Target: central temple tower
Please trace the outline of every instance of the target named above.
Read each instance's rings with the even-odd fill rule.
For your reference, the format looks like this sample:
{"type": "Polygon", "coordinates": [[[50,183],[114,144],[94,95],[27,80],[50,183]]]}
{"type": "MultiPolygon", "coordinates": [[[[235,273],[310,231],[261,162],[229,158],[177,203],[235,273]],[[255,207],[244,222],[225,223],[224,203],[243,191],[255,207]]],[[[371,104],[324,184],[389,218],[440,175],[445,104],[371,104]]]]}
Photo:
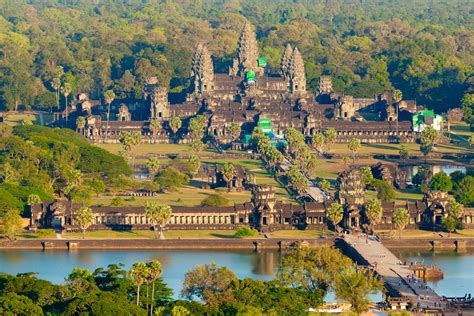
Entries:
{"type": "Polygon", "coordinates": [[[258,45],[255,33],[249,23],[246,23],[239,37],[237,51],[237,55],[234,59],[232,69],[231,67],[228,74],[235,76],[244,76],[246,72],[252,70],[256,72],[261,72],[258,63],[258,45]]]}

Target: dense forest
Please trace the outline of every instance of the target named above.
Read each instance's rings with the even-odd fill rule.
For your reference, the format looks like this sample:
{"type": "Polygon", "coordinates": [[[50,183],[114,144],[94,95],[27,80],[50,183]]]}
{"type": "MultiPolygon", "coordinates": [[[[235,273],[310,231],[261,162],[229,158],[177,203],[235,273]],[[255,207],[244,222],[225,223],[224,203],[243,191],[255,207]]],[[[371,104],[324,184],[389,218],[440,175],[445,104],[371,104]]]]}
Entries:
{"type": "Polygon", "coordinates": [[[77,202],[83,202],[89,199],[92,194],[98,194],[105,191],[105,186],[113,187],[122,185],[123,175],[130,175],[131,171],[124,159],[90,144],[80,135],[71,130],[65,129],[53,129],[41,126],[27,125],[22,125],[12,128],[4,124],[0,129],[0,217],[9,209],[26,210],[25,206],[31,203],[30,196],[37,196],[40,201],[51,199],[55,196],[61,196],[77,202]]]}
{"type": "Polygon", "coordinates": [[[295,1],[273,0],[190,0],[172,1],[34,0],[0,1],[0,106],[5,109],[24,108],[45,108],[56,103],[53,80],[57,66],[64,66],[65,74],[62,80],[69,84],[73,93],[86,92],[93,98],[100,98],[106,90],[113,89],[119,98],[141,98],[143,80],[154,75],[173,92],[179,93],[188,87],[192,52],[198,42],[206,42],[213,54],[216,70],[225,72],[235,51],[238,35],[245,21],[249,21],[256,29],[261,55],[267,57],[271,68],[277,69],[285,43],[297,45],[304,58],[309,86],[314,90],[320,75],[333,75],[335,89],[355,96],[370,97],[392,87],[401,89],[406,99],[416,98],[417,102],[441,112],[460,105],[461,98],[467,93],[472,93],[474,49],[473,6],[470,0],[443,1],[406,0],[305,0],[295,1]]]}

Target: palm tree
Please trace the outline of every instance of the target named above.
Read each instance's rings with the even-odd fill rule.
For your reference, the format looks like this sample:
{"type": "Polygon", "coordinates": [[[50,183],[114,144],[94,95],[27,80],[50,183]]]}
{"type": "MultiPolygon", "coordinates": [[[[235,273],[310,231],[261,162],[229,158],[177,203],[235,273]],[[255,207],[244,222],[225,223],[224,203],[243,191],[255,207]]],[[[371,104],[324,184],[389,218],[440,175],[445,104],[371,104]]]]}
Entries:
{"type": "Polygon", "coordinates": [[[228,190],[230,193],[230,184],[235,175],[235,169],[234,165],[230,162],[226,162],[223,166],[221,170],[222,175],[225,181],[227,182],[228,190]]]}
{"type": "Polygon", "coordinates": [[[65,99],[66,120],[66,127],[68,123],[68,117],[69,113],[68,108],[68,97],[72,90],[71,85],[67,82],[62,86],[61,91],[65,99]]]}
{"type": "Polygon", "coordinates": [[[153,175],[159,170],[160,164],[160,163],[157,157],[151,157],[146,160],[146,164],[150,174],[153,175]]]}
{"type": "Polygon", "coordinates": [[[76,120],[76,126],[77,130],[80,130],[82,134],[83,133],[85,126],[85,122],[86,124],[85,118],[83,116],[79,116],[76,120]]]}
{"type": "Polygon", "coordinates": [[[160,226],[160,239],[165,239],[163,232],[163,229],[169,221],[171,217],[172,212],[172,208],[168,205],[162,205],[156,202],[151,201],[147,203],[147,205],[145,209],[145,213],[146,217],[150,219],[152,223],[154,232],[155,238],[157,238],[156,231],[157,231],[156,226],[160,226]]]}
{"type": "Polygon", "coordinates": [[[161,264],[158,260],[154,260],[152,261],[147,263],[147,265],[149,272],[148,274],[152,284],[152,298],[151,313],[149,314],[153,315],[154,306],[155,302],[155,283],[157,279],[161,276],[162,270],[161,264]]]}
{"type": "Polygon", "coordinates": [[[156,119],[152,119],[149,124],[149,128],[152,134],[153,138],[153,143],[157,142],[156,141],[156,135],[158,134],[162,127],[162,125],[160,121],[156,119]]]}
{"type": "Polygon", "coordinates": [[[327,216],[330,220],[333,225],[335,230],[338,224],[343,218],[344,211],[342,205],[336,202],[332,202],[326,211],[327,216]]]}
{"type": "Polygon", "coordinates": [[[133,283],[135,283],[137,287],[137,306],[139,306],[140,300],[140,288],[144,283],[146,279],[147,269],[147,267],[145,263],[141,262],[137,262],[132,265],[132,266],[129,272],[129,276],[133,283]]]}
{"type": "MultiPolygon", "coordinates": [[[[55,91],[57,107],[58,111],[60,106],[59,103],[59,92],[61,87],[61,83],[60,78],[56,78],[58,77],[52,79],[51,85],[55,91]]],[[[50,105],[50,112],[52,112],[52,108],[50,105]]]]}
{"type": "Polygon", "coordinates": [[[171,129],[174,135],[176,135],[176,134],[181,127],[182,126],[182,122],[180,118],[178,117],[173,117],[169,122],[170,129],[171,129]]]}
{"type": "Polygon", "coordinates": [[[106,129],[105,140],[107,140],[108,132],[109,128],[110,116],[111,108],[111,104],[114,100],[116,96],[114,92],[111,90],[107,90],[104,95],[104,99],[108,107],[107,112],[107,122],[106,129]]]}

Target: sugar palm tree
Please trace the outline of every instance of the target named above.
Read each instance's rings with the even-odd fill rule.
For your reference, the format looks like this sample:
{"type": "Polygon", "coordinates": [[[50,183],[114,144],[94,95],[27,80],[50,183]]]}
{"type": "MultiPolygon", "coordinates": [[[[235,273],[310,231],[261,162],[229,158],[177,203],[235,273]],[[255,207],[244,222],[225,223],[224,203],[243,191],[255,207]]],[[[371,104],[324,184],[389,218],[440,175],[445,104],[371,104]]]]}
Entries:
{"type": "Polygon", "coordinates": [[[77,130],[81,131],[82,134],[85,127],[85,124],[86,122],[84,117],[83,116],[79,116],[78,118],[77,116],[76,122],[76,126],[77,130]]]}
{"type": "Polygon", "coordinates": [[[66,82],[61,88],[61,91],[65,99],[66,120],[66,127],[68,123],[68,117],[69,113],[68,106],[68,97],[70,94],[72,90],[71,86],[70,84],[66,82]]]}
{"type": "Polygon", "coordinates": [[[108,107],[107,110],[107,120],[106,129],[105,140],[107,140],[108,132],[109,128],[110,116],[111,108],[111,104],[114,100],[116,96],[114,92],[111,90],[107,90],[104,95],[104,100],[106,103],[108,107]]]}
{"type": "Polygon", "coordinates": [[[230,184],[235,175],[235,166],[230,162],[226,162],[223,166],[221,170],[222,175],[225,181],[227,182],[228,190],[230,193],[230,184]]]}
{"type": "Polygon", "coordinates": [[[148,275],[151,281],[152,285],[152,296],[151,301],[152,299],[151,309],[151,313],[149,314],[153,315],[154,306],[155,302],[155,284],[156,280],[158,280],[161,275],[162,271],[162,267],[160,262],[156,260],[147,263],[147,266],[149,271],[148,275]]]}
{"type": "Polygon", "coordinates": [[[146,280],[147,268],[146,264],[142,262],[137,262],[132,265],[132,266],[129,272],[129,276],[132,281],[137,287],[137,301],[136,303],[138,307],[140,303],[140,289],[146,280]]]}
{"type": "MultiPolygon", "coordinates": [[[[59,104],[59,92],[61,87],[61,83],[60,78],[56,78],[58,77],[52,79],[51,85],[55,91],[56,101],[57,109],[59,110],[60,105],[59,104]]],[[[50,107],[50,112],[52,112],[52,107],[50,107]]]]}
{"type": "Polygon", "coordinates": [[[156,141],[156,135],[158,134],[162,127],[162,125],[160,121],[156,119],[151,119],[149,124],[149,128],[152,134],[153,138],[153,143],[157,142],[156,141]]]}
{"type": "Polygon", "coordinates": [[[146,164],[150,174],[153,175],[159,170],[160,164],[160,163],[157,157],[151,157],[146,160],[146,164]]]}
{"type": "Polygon", "coordinates": [[[166,226],[169,221],[171,217],[172,212],[172,208],[168,205],[162,205],[156,202],[151,201],[147,203],[145,210],[145,214],[147,218],[149,218],[153,226],[154,234],[157,239],[156,231],[157,231],[156,227],[159,226],[160,228],[160,239],[165,239],[163,232],[164,227],[166,226]]]}

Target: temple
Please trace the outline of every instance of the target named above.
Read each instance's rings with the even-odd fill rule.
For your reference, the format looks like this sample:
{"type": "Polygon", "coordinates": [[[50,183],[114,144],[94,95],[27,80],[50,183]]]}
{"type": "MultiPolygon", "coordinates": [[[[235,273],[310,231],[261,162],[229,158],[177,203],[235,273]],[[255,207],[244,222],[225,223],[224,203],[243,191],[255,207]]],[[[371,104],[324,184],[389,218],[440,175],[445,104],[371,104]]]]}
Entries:
{"type": "Polygon", "coordinates": [[[142,136],[142,142],[159,143],[189,143],[190,138],[186,129],[189,120],[198,115],[204,115],[207,120],[206,138],[219,144],[226,145],[242,142],[245,135],[249,135],[261,119],[270,119],[275,134],[282,134],[288,127],[293,127],[309,137],[330,127],[335,129],[337,134],[336,142],[346,142],[352,138],[358,138],[365,143],[399,143],[414,142],[418,134],[413,127],[413,117],[420,109],[413,100],[394,100],[391,91],[369,98],[361,98],[334,91],[331,76],[321,76],[316,92],[310,91],[307,85],[303,58],[297,47],[293,47],[289,44],[285,47],[278,72],[272,73],[265,57],[260,55],[255,33],[251,25],[246,23],[240,35],[234,59],[227,73],[215,73],[212,56],[205,44],[201,43],[197,45],[190,67],[190,87],[182,103],[170,104],[166,87],[159,85],[156,78],[149,78],[145,83],[143,89],[143,99],[123,104],[119,100],[112,104],[112,112],[109,123],[106,122],[106,106],[97,101],[89,100],[83,93],[78,96],[69,110],[69,127],[75,121],[74,117],[85,116],[85,126],[77,129],[93,143],[117,143],[123,131],[139,130],[142,136]],[[179,117],[182,121],[182,128],[176,132],[171,131],[169,121],[174,117],[179,117]],[[239,124],[241,132],[240,137],[235,137],[229,130],[230,124],[239,124]],[[158,120],[162,122],[160,130],[151,130],[150,120],[158,120]]]}
{"type": "MultiPolygon", "coordinates": [[[[306,202],[301,205],[295,204],[287,204],[277,200],[272,187],[267,185],[252,185],[252,201],[225,207],[212,207],[198,206],[192,207],[172,206],[172,216],[167,228],[176,230],[197,229],[236,229],[242,226],[250,226],[262,232],[270,232],[278,230],[305,229],[322,229],[330,225],[326,210],[333,201],[329,200],[322,202],[306,202]]],[[[410,216],[408,228],[441,229],[443,218],[448,216],[447,208],[449,201],[445,193],[438,191],[426,193],[424,200],[396,206],[394,202],[382,202],[383,213],[380,222],[374,226],[378,229],[395,229],[393,215],[396,208],[406,208],[410,216]]],[[[338,188],[335,200],[344,206],[344,217],[339,226],[348,229],[359,229],[368,224],[368,220],[364,213],[364,205],[365,201],[360,171],[343,171],[338,178],[338,188]]],[[[83,205],[79,203],[57,200],[53,200],[31,205],[30,229],[51,227],[68,231],[80,231],[76,218],[76,213],[83,205]]],[[[109,229],[120,230],[150,229],[151,221],[145,214],[145,207],[123,207],[98,206],[91,207],[93,214],[93,224],[88,230],[105,230],[109,229]]],[[[474,228],[474,208],[464,208],[464,213],[460,216],[460,221],[465,228],[474,228]]]]}

